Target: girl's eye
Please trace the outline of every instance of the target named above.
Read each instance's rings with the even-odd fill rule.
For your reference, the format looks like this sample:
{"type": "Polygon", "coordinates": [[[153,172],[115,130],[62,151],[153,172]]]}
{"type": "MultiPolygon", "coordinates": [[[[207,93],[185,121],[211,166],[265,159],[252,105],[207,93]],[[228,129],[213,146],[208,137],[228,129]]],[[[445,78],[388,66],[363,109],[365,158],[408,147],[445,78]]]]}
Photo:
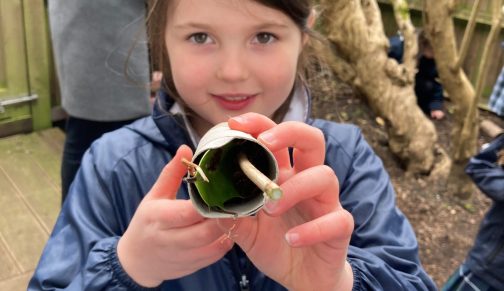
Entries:
{"type": "Polygon", "coordinates": [[[204,44],[209,42],[210,40],[208,34],[204,33],[194,33],[196,34],[192,34],[188,39],[194,43],[199,44],[204,44]]]}
{"type": "Polygon", "coordinates": [[[269,33],[262,32],[264,33],[259,33],[257,34],[254,42],[261,44],[268,44],[274,41],[276,38],[273,34],[269,33]]]}

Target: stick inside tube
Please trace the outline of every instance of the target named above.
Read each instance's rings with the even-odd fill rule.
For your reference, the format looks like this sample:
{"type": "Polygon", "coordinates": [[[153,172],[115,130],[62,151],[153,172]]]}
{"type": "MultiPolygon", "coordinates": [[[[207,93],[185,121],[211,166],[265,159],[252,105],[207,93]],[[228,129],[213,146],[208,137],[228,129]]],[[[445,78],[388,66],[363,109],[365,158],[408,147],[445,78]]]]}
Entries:
{"type": "Polygon", "coordinates": [[[271,180],[254,166],[248,159],[244,153],[240,153],[238,158],[240,167],[246,176],[260,189],[272,200],[278,200],[282,197],[283,193],[282,189],[273,181],[271,180]]]}

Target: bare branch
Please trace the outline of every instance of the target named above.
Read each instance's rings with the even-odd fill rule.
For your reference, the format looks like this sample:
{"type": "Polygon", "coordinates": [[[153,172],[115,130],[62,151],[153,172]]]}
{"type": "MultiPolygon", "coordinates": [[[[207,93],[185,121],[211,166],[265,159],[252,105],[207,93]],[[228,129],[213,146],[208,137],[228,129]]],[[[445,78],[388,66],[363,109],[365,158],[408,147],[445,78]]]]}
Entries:
{"type": "Polygon", "coordinates": [[[401,33],[404,38],[404,43],[403,64],[405,67],[408,80],[413,81],[416,70],[416,56],[418,52],[418,45],[414,27],[411,22],[408,4],[405,0],[391,0],[394,10],[394,15],[399,29],[401,33]]]}
{"type": "Polygon", "coordinates": [[[466,74],[461,68],[454,70],[454,66],[457,62],[457,49],[452,7],[453,1],[449,0],[435,0],[431,1],[425,1],[426,15],[426,31],[429,35],[429,39],[433,47],[436,64],[443,87],[450,96],[454,104],[452,137],[452,142],[450,153],[453,163],[446,183],[448,192],[453,194],[460,198],[467,199],[471,194],[473,190],[473,183],[464,172],[464,168],[469,158],[474,155],[477,145],[477,139],[478,127],[475,121],[477,118],[477,111],[471,112],[471,106],[475,97],[474,89],[466,74]]]}
{"type": "Polygon", "coordinates": [[[494,138],[499,135],[503,133],[504,133],[504,129],[500,127],[496,124],[490,120],[484,119],[486,120],[481,121],[480,126],[481,130],[487,135],[492,138],[494,138]]]}
{"type": "Polygon", "coordinates": [[[463,38],[459,55],[457,62],[454,68],[455,68],[456,71],[460,69],[467,55],[469,45],[473,35],[476,23],[476,18],[482,2],[481,0],[474,0],[476,1],[471,12],[471,13],[468,24],[466,27],[463,38]]]}
{"type": "Polygon", "coordinates": [[[380,9],[376,1],[377,0],[361,0],[361,9],[365,18],[366,22],[366,29],[369,36],[373,35],[374,41],[385,49],[388,45],[388,40],[385,35],[381,15],[380,9]]]}
{"type": "Polygon", "coordinates": [[[499,35],[501,29],[502,15],[503,15],[502,6],[503,0],[494,0],[493,4],[494,4],[492,23],[491,29],[487,38],[482,56],[482,60],[479,67],[479,73],[478,78],[476,82],[475,97],[472,104],[471,111],[476,110],[478,102],[481,96],[483,90],[484,84],[488,70],[488,64],[490,60],[494,46],[493,45],[497,39],[499,35]]]}

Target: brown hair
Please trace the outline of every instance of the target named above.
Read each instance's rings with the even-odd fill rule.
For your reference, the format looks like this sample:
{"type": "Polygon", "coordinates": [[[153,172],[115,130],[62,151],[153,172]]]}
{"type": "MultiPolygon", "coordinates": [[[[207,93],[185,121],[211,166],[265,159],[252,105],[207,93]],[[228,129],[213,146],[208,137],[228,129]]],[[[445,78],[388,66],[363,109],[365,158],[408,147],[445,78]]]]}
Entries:
{"type": "MultiPolygon", "coordinates": [[[[147,32],[149,40],[151,61],[152,66],[155,70],[159,70],[163,73],[162,88],[174,99],[182,105],[188,114],[192,113],[190,109],[183,103],[176,89],[172,76],[169,59],[165,45],[165,34],[164,30],[166,26],[167,16],[167,12],[170,4],[170,0],[148,0],[147,32]]],[[[313,7],[310,0],[252,0],[269,7],[281,11],[291,18],[301,31],[307,33],[314,39],[323,41],[323,38],[308,27],[308,21],[312,11],[313,7]]],[[[309,41],[303,50],[298,65],[298,76],[295,83],[305,83],[308,78],[309,68],[321,67],[312,63],[321,63],[320,55],[315,52],[309,41]]],[[[287,111],[293,92],[292,92],[287,100],[277,111],[273,119],[279,123],[287,111]]]]}
{"type": "Polygon", "coordinates": [[[420,28],[415,32],[417,33],[418,51],[417,59],[420,59],[423,55],[426,50],[431,50],[432,52],[432,46],[430,42],[424,29],[420,28]]]}

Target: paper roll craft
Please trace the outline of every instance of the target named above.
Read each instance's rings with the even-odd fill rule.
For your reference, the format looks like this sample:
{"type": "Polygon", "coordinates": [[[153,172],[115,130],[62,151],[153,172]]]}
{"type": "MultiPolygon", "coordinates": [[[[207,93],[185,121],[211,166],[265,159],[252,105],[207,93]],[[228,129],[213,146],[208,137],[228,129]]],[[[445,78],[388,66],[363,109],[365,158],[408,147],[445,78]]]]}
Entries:
{"type": "Polygon", "coordinates": [[[262,208],[267,199],[279,199],[282,194],[281,189],[274,183],[278,176],[278,166],[273,154],[253,137],[246,133],[230,129],[226,123],[220,123],[212,128],[202,137],[191,162],[195,167],[189,170],[187,176],[189,196],[197,210],[205,217],[214,218],[240,217],[253,215],[262,208]]]}

